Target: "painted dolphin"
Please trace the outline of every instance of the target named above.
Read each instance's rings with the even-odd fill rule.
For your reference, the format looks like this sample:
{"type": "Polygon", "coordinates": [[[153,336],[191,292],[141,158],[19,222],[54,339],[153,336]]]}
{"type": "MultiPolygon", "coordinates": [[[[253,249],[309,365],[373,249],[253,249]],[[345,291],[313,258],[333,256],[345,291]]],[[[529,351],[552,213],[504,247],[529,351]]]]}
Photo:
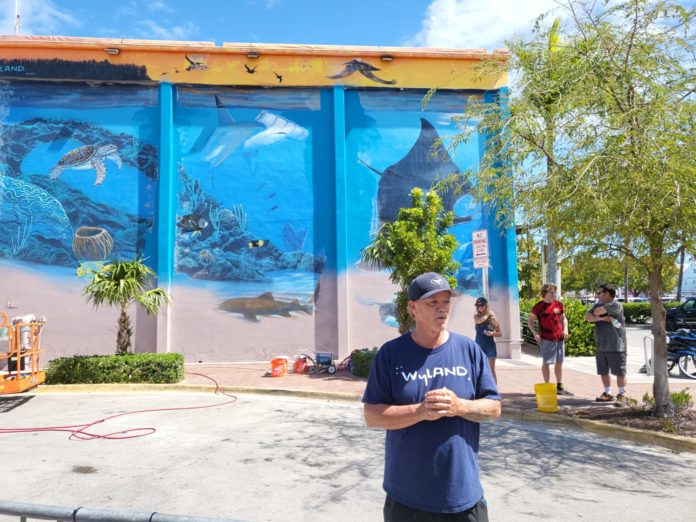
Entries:
{"type": "MultiPolygon", "coordinates": [[[[406,155],[401,160],[381,172],[359,159],[362,164],[380,176],[377,199],[379,225],[396,220],[400,208],[411,206],[410,192],[415,186],[427,191],[439,181],[453,175],[461,176],[461,190],[455,192],[450,186],[438,190],[445,211],[452,211],[458,199],[470,191],[470,186],[442,144],[438,133],[431,123],[421,117],[421,130],[417,140],[406,155]]],[[[455,217],[455,224],[471,221],[472,215],[455,217]]]]}
{"type": "Polygon", "coordinates": [[[344,69],[337,74],[326,76],[330,79],[339,79],[347,77],[356,72],[358,72],[367,78],[375,82],[388,85],[393,85],[398,82],[395,80],[385,80],[378,77],[372,72],[381,70],[380,69],[372,65],[357,59],[352,60],[344,63],[344,69]]]}
{"type": "Polygon", "coordinates": [[[215,95],[218,119],[218,127],[211,129],[204,129],[189,153],[194,153],[202,150],[202,156],[205,161],[209,162],[212,167],[218,167],[243,143],[252,135],[264,129],[258,122],[236,122],[218,96],[215,95]]]}
{"type": "Polygon", "coordinates": [[[219,305],[219,309],[232,313],[242,314],[245,319],[255,322],[259,322],[258,315],[278,315],[284,317],[291,317],[290,312],[300,311],[305,313],[311,315],[313,309],[311,305],[307,304],[303,305],[296,299],[288,302],[284,301],[277,301],[270,291],[255,297],[246,297],[232,298],[225,301],[219,305]]]}

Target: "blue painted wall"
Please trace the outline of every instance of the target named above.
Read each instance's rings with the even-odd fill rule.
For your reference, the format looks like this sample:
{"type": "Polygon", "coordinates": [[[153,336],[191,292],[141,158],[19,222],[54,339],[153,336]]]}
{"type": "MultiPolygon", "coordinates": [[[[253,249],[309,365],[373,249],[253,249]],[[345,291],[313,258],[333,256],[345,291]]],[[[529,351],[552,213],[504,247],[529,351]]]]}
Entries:
{"type": "MultiPolygon", "coordinates": [[[[85,316],[85,306],[75,269],[81,264],[143,255],[173,295],[171,340],[166,349],[184,352],[190,361],[259,360],[275,355],[331,351],[342,356],[361,346],[379,344],[396,333],[389,305],[393,291],[385,272],[373,272],[360,265],[360,252],[383,221],[393,219],[413,186],[428,187],[443,176],[477,169],[485,136],[449,149],[446,139],[460,132],[452,121],[475,92],[439,91],[422,110],[424,91],[332,88],[252,88],[173,86],[164,82],[159,87],[11,82],[0,86],[0,228],[0,264],[33,284],[15,285],[0,281],[0,298],[17,299],[63,319],[60,327],[45,332],[53,347],[48,357],[78,353],[112,353],[114,332],[96,327],[87,340],[76,339],[67,324],[85,316]],[[40,300],[40,296],[52,295],[53,303],[40,300]]],[[[482,292],[481,271],[472,269],[471,231],[487,227],[491,244],[490,283],[505,306],[517,299],[514,237],[496,230],[467,190],[461,195],[442,194],[447,209],[456,212],[457,224],[451,228],[461,245],[456,255],[462,266],[457,276],[460,289],[472,299],[482,292]]],[[[158,326],[139,317],[140,351],[154,350],[158,326]]],[[[31,313],[27,308],[8,313],[31,313]]]]}

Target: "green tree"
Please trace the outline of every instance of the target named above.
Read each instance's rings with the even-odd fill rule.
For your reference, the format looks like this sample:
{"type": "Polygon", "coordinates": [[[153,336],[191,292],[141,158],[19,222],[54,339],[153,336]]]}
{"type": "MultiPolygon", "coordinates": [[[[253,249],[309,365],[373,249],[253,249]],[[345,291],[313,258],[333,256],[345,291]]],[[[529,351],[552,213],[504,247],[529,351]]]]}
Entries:
{"type": "Polygon", "coordinates": [[[130,352],[132,331],[131,320],[127,312],[128,307],[134,303],[141,304],[149,315],[156,315],[163,304],[168,304],[172,301],[166,291],[160,288],[150,288],[156,277],[156,273],[139,258],[132,261],[120,260],[113,260],[105,263],[95,270],[78,270],[78,276],[91,275],[92,279],[85,287],[82,292],[96,309],[101,305],[116,306],[120,308],[116,345],[116,354],[126,354],[130,352]]]}
{"type": "MultiPolygon", "coordinates": [[[[564,4],[571,17],[558,31],[563,61],[546,60],[553,25],[546,29],[542,16],[530,39],[507,42],[517,88],[509,99],[509,110],[485,99],[469,103],[461,119],[465,130],[459,139],[466,140],[471,132],[489,137],[474,187],[475,195],[486,204],[498,207],[497,219],[508,227],[517,213],[526,221],[552,231],[565,252],[585,251],[598,257],[617,256],[634,261],[648,277],[655,344],[655,375],[653,388],[658,416],[674,415],[666,372],[665,312],[661,302],[665,266],[675,265],[678,246],[693,248],[696,238],[696,188],[694,128],[694,42],[690,27],[695,8],[686,9],[675,1],[626,0],[619,2],[570,0],[564,4]],[[549,104],[554,110],[553,140],[549,138],[544,109],[549,104]],[[538,104],[538,96],[558,92],[558,98],[550,96],[549,103],[538,104]]],[[[491,62],[488,67],[501,67],[500,62],[491,62]]]]}
{"type": "Polygon", "coordinates": [[[396,221],[384,223],[370,243],[361,253],[363,260],[366,264],[391,269],[390,280],[400,288],[396,296],[397,318],[400,333],[409,332],[413,325],[413,320],[408,311],[408,285],[416,276],[426,272],[436,272],[448,277],[451,286],[456,287],[455,273],[460,264],[452,259],[458,241],[447,231],[454,223],[454,212],[444,212],[441,200],[437,193],[432,190],[423,195],[423,189],[415,188],[410,191],[411,203],[410,208],[400,208],[396,221]]]}
{"type": "MultiPolygon", "coordinates": [[[[629,291],[634,296],[638,296],[641,292],[647,295],[650,289],[650,284],[649,275],[643,267],[643,262],[649,260],[637,260],[629,259],[628,266],[628,285],[629,291]]],[[[668,263],[663,266],[662,275],[662,285],[666,292],[670,293],[676,288],[678,281],[679,266],[668,263]]]]}
{"type": "Polygon", "coordinates": [[[527,234],[517,236],[517,259],[519,290],[519,296],[523,299],[535,299],[539,297],[541,288],[541,257],[539,247],[531,236],[527,234]]]}
{"type": "Polygon", "coordinates": [[[593,294],[599,285],[607,283],[612,284],[619,288],[622,284],[624,276],[624,263],[620,258],[612,257],[600,257],[584,252],[580,252],[562,261],[564,289],[581,294],[588,292],[593,294]]]}

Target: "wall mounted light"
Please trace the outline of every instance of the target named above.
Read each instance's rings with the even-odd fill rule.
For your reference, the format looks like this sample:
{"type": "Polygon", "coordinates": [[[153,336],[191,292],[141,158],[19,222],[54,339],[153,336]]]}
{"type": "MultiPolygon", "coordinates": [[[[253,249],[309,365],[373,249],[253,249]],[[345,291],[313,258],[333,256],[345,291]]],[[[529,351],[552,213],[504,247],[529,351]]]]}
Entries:
{"type": "Polygon", "coordinates": [[[391,55],[381,55],[380,58],[383,61],[391,61],[393,60],[393,56],[391,55]]]}
{"type": "Polygon", "coordinates": [[[116,48],[105,48],[104,51],[107,54],[112,55],[116,55],[120,54],[120,49],[116,48]]]}
{"type": "Polygon", "coordinates": [[[247,58],[254,59],[258,58],[260,55],[259,53],[254,51],[251,51],[246,53],[247,58]]]}

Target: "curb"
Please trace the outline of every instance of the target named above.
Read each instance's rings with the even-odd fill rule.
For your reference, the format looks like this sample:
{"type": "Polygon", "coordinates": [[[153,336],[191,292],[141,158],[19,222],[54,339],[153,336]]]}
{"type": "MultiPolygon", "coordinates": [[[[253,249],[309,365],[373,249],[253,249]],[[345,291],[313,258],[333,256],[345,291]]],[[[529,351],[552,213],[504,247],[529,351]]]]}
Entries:
{"type": "MultiPolygon", "coordinates": [[[[513,421],[552,424],[567,426],[584,431],[638,443],[658,446],[677,452],[688,452],[696,454],[696,438],[692,438],[658,432],[654,432],[587,419],[566,416],[556,413],[542,413],[532,410],[525,410],[505,407],[500,418],[513,421]]],[[[71,385],[42,385],[29,391],[30,394],[93,393],[154,392],[214,392],[216,387],[208,385],[178,384],[75,384],[71,385]]],[[[358,394],[285,389],[279,388],[262,388],[246,386],[222,386],[217,389],[224,393],[247,393],[252,394],[286,396],[336,401],[359,402],[363,395],[358,394]]]]}
{"type": "Polygon", "coordinates": [[[543,413],[527,410],[508,409],[503,411],[502,417],[514,421],[554,424],[573,427],[584,431],[644,444],[659,446],[677,452],[685,452],[696,453],[696,438],[685,437],[666,433],[650,431],[593,420],[566,416],[555,413],[543,413]]]}
{"type": "MultiPolygon", "coordinates": [[[[80,384],[58,385],[41,385],[26,393],[40,395],[44,394],[79,393],[111,393],[134,392],[194,392],[211,393],[216,391],[216,386],[192,384],[80,384]]],[[[362,398],[361,394],[330,392],[324,392],[278,388],[263,388],[248,386],[219,386],[217,390],[224,393],[245,393],[261,395],[269,395],[288,396],[302,398],[322,399],[332,401],[358,401],[362,398]]]]}

